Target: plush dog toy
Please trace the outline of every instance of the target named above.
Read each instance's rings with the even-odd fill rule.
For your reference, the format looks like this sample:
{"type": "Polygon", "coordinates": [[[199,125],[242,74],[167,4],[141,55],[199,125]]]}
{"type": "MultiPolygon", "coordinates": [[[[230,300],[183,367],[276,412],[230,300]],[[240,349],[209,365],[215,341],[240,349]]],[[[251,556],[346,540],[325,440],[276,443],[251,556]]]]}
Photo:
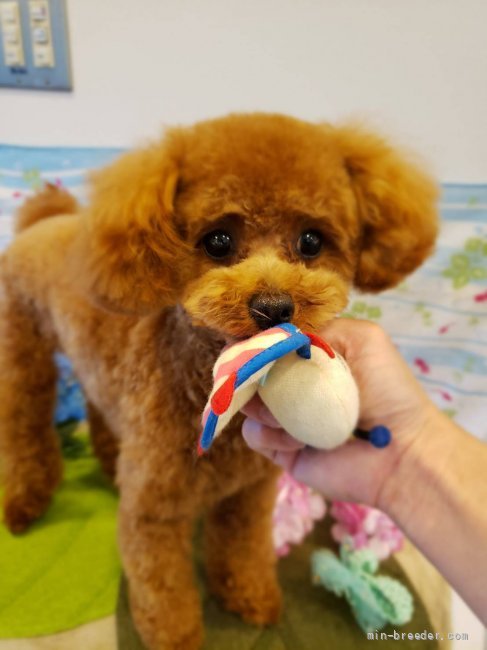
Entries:
{"type": "MultiPolygon", "coordinates": [[[[198,452],[204,453],[236,413],[257,393],[274,417],[291,436],[307,445],[320,449],[332,449],[344,443],[356,429],[359,412],[359,397],[357,387],[346,361],[324,341],[314,334],[304,333],[290,323],[283,323],[224,349],[213,369],[214,387],[203,413],[203,431],[200,438],[198,452]]],[[[384,426],[377,426],[369,432],[355,431],[357,436],[368,439],[377,447],[385,447],[390,439],[390,433],[384,426]]]]}

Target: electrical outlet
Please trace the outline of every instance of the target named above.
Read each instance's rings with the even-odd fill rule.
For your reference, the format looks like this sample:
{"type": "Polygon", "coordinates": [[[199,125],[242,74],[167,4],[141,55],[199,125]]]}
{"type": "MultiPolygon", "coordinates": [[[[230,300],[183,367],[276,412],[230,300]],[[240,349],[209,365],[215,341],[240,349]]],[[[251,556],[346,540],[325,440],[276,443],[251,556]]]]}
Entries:
{"type": "Polygon", "coordinates": [[[66,8],[66,0],[0,0],[0,86],[48,90],[71,90],[72,86],[66,8]]]}

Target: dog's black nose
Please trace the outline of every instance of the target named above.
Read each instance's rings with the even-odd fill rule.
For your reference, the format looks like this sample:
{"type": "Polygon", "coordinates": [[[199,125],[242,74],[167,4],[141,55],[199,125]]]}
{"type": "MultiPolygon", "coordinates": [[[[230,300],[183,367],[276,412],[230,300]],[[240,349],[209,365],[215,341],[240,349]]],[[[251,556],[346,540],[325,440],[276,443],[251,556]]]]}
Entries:
{"type": "Polygon", "coordinates": [[[257,294],[250,299],[249,304],[249,310],[252,317],[259,329],[263,330],[281,323],[291,321],[294,313],[294,304],[291,297],[287,294],[257,294]]]}

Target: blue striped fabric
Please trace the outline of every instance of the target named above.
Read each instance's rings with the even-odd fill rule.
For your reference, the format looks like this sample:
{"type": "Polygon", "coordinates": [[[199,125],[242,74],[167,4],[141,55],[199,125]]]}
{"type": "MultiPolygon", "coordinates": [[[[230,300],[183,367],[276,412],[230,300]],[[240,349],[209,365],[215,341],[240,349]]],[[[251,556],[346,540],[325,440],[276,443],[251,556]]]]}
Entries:
{"type": "MultiPolygon", "coordinates": [[[[436,253],[423,267],[396,289],[374,297],[353,295],[345,315],[377,321],[390,333],[414,372],[434,401],[446,412],[479,437],[487,441],[487,185],[444,185],[441,202],[442,228],[436,253]]],[[[86,172],[112,161],[122,150],[91,148],[29,148],[0,145],[0,249],[6,245],[11,237],[12,215],[23,199],[46,180],[63,185],[83,201],[86,197],[86,172]]]]}

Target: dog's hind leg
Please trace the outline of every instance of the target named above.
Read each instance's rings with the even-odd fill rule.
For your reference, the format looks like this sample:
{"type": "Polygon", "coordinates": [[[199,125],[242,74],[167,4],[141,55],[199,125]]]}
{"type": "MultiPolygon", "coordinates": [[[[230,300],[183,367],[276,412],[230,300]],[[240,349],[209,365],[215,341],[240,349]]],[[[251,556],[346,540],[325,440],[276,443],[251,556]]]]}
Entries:
{"type": "Polygon", "coordinates": [[[90,434],[94,451],[99,460],[104,473],[114,482],[116,477],[116,467],[119,451],[119,444],[117,438],[108,426],[101,412],[89,401],[87,407],[90,434]]]}
{"type": "Polygon", "coordinates": [[[4,519],[7,526],[14,534],[26,529],[30,523],[42,515],[48,506],[52,495],[62,476],[62,462],[58,437],[53,426],[57,374],[53,358],[53,343],[42,334],[38,316],[33,308],[0,285],[0,461],[5,489],[4,496],[4,519]]]}

